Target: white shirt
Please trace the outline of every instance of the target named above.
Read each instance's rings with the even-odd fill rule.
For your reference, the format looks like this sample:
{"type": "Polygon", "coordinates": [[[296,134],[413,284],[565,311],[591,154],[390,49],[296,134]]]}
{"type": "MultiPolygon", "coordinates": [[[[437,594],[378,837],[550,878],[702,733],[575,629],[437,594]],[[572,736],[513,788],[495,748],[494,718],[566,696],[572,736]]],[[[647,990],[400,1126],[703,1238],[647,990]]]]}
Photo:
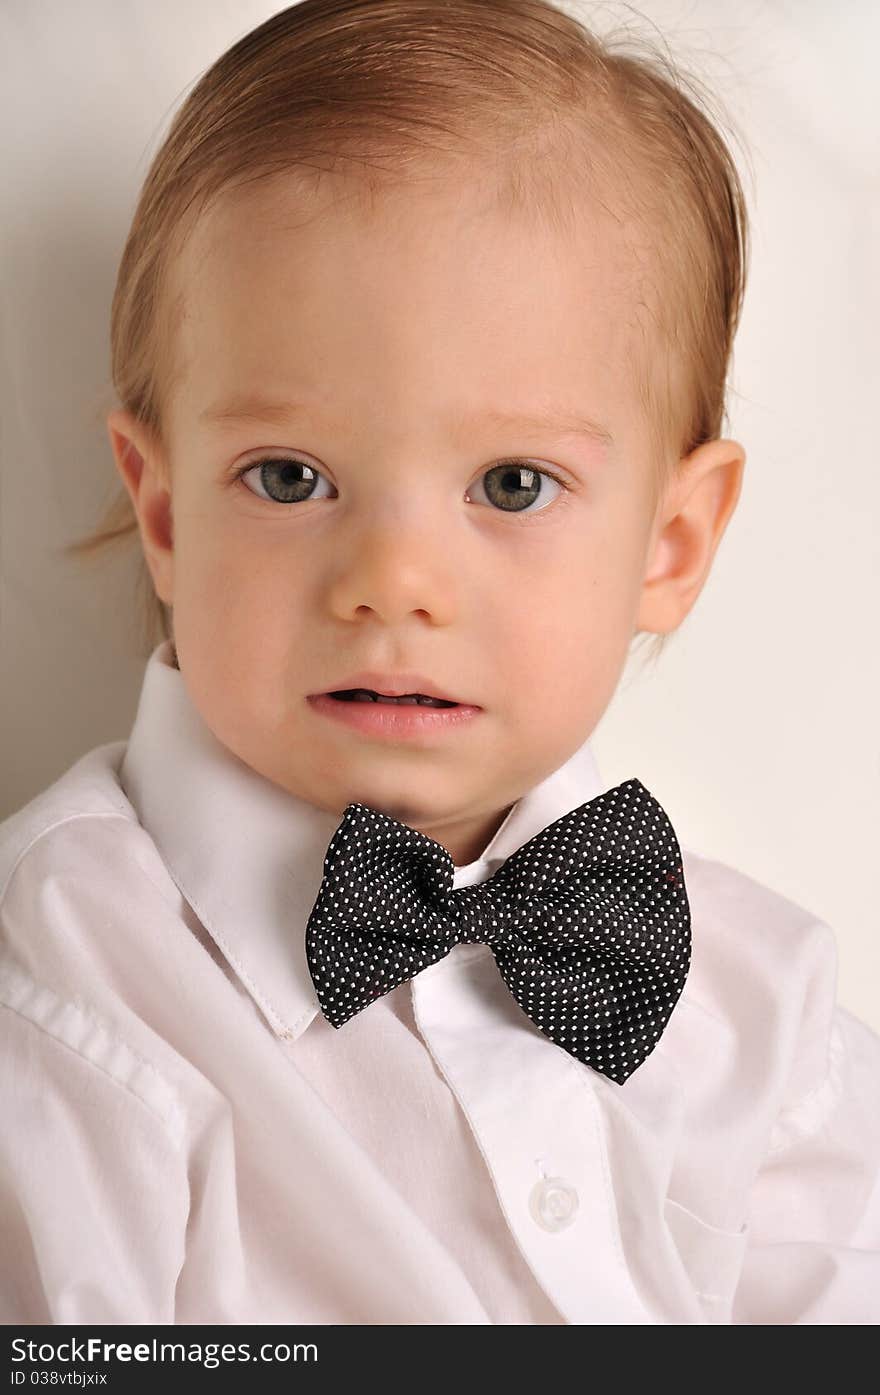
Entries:
{"type": "MultiPolygon", "coordinates": [[[[813,915],[734,869],[682,849],[692,917],[692,961],[685,988],[655,1049],[621,1087],[582,1064],[539,1032],[510,995],[487,945],[464,944],[335,1030],[321,1015],[305,958],[304,930],[338,818],[296,799],[246,766],[217,741],[191,702],[166,640],[150,655],[131,739],[98,746],[0,826],[0,1231],[0,1319],[5,1323],[700,1324],[876,1323],[880,1312],[880,1038],[835,1001],[837,964],[833,932],[813,915]]],[[[481,882],[534,833],[603,790],[589,744],[515,804],[479,859],[455,870],[455,887],[481,882]]]]}

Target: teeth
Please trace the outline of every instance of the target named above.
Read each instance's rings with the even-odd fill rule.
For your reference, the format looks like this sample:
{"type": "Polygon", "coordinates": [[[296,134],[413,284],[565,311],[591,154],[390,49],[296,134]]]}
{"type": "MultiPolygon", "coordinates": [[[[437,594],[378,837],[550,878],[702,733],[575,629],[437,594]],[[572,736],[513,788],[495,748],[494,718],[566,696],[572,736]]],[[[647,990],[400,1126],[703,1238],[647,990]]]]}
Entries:
{"type": "Polygon", "coordinates": [[[344,700],[359,702],[381,702],[386,704],[407,705],[425,705],[435,707],[446,707],[456,705],[447,701],[418,694],[406,695],[395,697],[380,695],[370,690],[359,689],[344,691],[344,700]]]}

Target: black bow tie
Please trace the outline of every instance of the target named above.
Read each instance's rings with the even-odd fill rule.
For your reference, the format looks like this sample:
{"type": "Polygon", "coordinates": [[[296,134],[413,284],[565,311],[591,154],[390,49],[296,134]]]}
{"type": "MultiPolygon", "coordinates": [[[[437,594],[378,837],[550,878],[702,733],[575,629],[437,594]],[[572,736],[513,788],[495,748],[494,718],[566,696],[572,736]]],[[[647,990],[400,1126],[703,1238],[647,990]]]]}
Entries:
{"type": "Polygon", "coordinates": [[[678,840],[663,807],[637,779],[630,779],[569,812],[532,837],[481,884],[453,889],[454,863],[446,849],[429,837],[362,803],[350,803],[327,849],[321,886],[305,929],[308,966],[324,1016],[336,1029],[373,1001],[445,956],[456,943],[488,943],[509,991],[534,1024],[562,1050],[621,1085],[654,1049],[682,991],[691,961],[690,913],[678,840]]]}

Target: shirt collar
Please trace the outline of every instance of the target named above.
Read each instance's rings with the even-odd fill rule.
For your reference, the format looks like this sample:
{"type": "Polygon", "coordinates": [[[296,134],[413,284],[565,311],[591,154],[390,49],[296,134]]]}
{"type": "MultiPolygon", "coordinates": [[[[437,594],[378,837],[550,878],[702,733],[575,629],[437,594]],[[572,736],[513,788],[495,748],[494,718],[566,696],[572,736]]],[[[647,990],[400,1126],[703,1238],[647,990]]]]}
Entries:
{"type": "MultiPolygon", "coordinates": [[[[250,768],[216,738],[191,701],[180,671],[174,665],[172,640],[165,640],[154,649],[146,666],[136,717],[119,772],[121,787],[158,848],[173,880],[277,1034],[293,1040],[310,1024],[319,1007],[305,955],[305,926],[320,886],[327,847],[342,818],[295,797],[250,768]]],[[[453,887],[482,882],[538,831],[603,791],[590,743],[584,743],[568,761],[517,800],[479,858],[455,869],[453,887]]]]}

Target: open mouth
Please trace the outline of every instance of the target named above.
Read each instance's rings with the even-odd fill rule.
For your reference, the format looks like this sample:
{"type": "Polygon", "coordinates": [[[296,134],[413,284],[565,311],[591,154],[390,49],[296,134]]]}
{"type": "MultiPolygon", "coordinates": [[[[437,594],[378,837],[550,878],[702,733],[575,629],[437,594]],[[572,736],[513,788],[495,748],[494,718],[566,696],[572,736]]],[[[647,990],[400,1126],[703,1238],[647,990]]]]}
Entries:
{"type": "Polygon", "coordinates": [[[356,689],[331,692],[327,695],[339,701],[356,702],[368,702],[398,705],[419,705],[444,708],[456,707],[458,703],[420,694],[407,694],[396,697],[388,696],[369,689],[356,689]]]}

